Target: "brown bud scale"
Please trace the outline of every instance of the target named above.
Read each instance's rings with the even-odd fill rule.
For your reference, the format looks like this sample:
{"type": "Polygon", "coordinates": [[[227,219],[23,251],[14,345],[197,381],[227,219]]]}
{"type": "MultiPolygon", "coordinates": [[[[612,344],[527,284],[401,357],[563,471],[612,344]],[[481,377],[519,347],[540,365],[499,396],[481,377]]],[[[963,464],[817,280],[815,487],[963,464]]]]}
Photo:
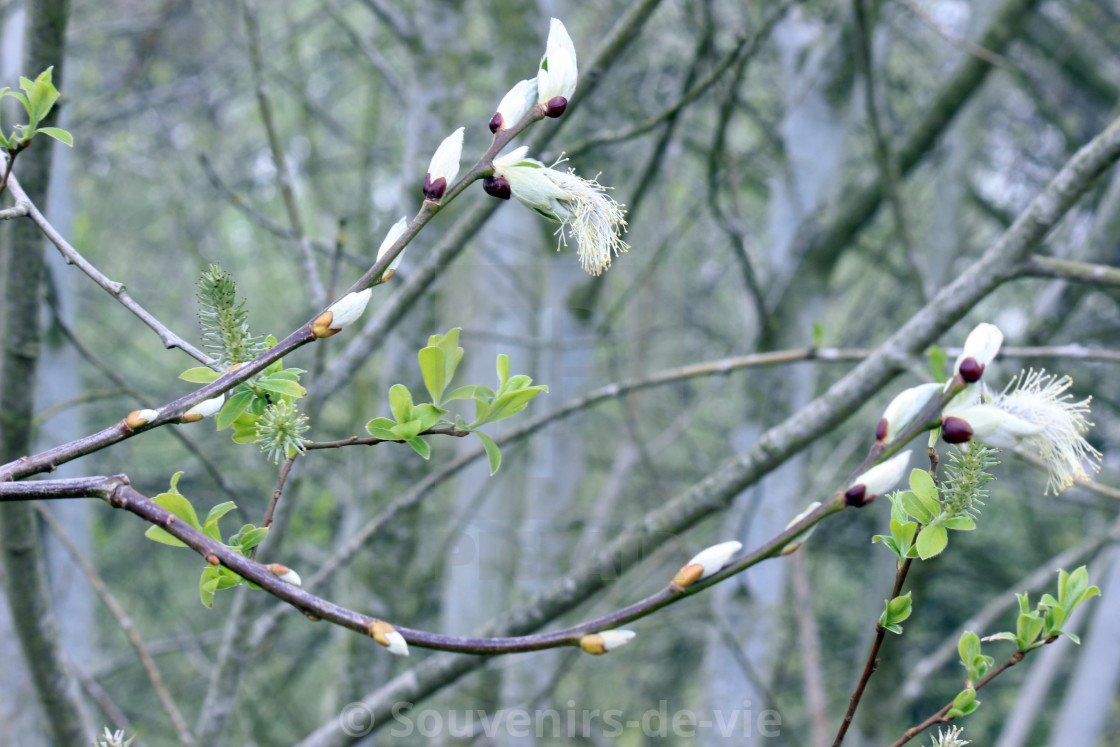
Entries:
{"type": "Polygon", "coordinates": [[[953,416],[949,416],[942,419],[942,438],[947,442],[953,444],[959,444],[968,442],[971,438],[973,434],[973,430],[967,421],[961,418],[953,416]]]}

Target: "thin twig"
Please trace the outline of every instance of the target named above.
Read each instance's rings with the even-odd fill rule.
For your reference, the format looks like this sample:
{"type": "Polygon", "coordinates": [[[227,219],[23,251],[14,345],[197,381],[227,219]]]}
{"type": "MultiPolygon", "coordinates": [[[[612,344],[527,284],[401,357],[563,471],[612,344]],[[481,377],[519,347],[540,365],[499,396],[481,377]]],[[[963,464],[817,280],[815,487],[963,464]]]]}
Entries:
{"type": "Polygon", "coordinates": [[[135,650],[153,688],[174,726],[179,742],[184,745],[194,745],[194,740],[181,714],[165,685],[159,671],[131,620],[106,586],[99,574],[84,556],[52,514],[42,504],[36,504],[35,508],[40,517],[50,528],[75,562],[86,576],[88,581],[115,619],[119,628],[124,633],[135,650]]]}
{"type": "Polygon", "coordinates": [[[8,186],[18,204],[26,203],[29,217],[56,247],[69,264],[75,265],[101,287],[112,295],[125,307],[157,333],[166,348],[178,348],[205,365],[214,365],[214,360],[171,331],[154,316],[128,295],[123,283],[111,280],[80,254],[47,220],[22,189],[17,178],[13,174],[8,186]]]}
{"type": "MultiPolygon", "coordinates": [[[[847,710],[832,745],[836,747],[840,746],[850,726],[869,681],[879,664],[878,654],[888,630],[876,621],[875,630],[875,638],[869,652],[865,666],[858,684],[850,698],[847,710]]],[[[912,564],[913,558],[906,558],[897,571],[890,599],[894,599],[899,596],[907,574],[912,564]]]]}
{"type": "Polygon", "coordinates": [[[241,4],[247,32],[249,60],[262,122],[265,129],[273,164],[277,177],[277,185],[287,212],[293,236],[302,253],[304,276],[312,305],[317,307],[326,304],[326,295],[310,241],[306,234],[292,185],[292,179],[274,120],[268,87],[263,76],[263,65],[260,44],[260,32],[255,0],[242,0],[241,4]]]}

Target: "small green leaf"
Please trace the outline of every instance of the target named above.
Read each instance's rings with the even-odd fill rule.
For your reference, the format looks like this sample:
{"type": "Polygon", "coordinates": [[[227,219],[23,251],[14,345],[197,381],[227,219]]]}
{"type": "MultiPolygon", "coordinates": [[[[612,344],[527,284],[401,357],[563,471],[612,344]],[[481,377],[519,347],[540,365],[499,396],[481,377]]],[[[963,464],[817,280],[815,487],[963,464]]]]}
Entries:
{"type": "Polygon", "coordinates": [[[975,522],[970,516],[964,515],[953,517],[943,521],[941,525],[949,529],[960,531],[970,531],[976,528],[975,522]]]}
{"type": "Polygon", "coordinates": [[[819,348],[822,344],[824,331],[823,325],[818,321],[814,321],[812,329],[812,348],[815,349],[819,348]]]}
{"type": "Polygon", "coordinates": [[[209,567],[203,570],[200,579],[200,595],[202,603],[209,608],[213,608],[214,595],[218,582],[218,576],[217,569],[213,567],[209,567]]]}
{"type": "Polygon", "coordinates": [[[266,538],[269,531],[269,527],[255,527],[246,531],[241,532],[240,547],[244,554],[248,554],[248,551],[255,547],[266,538]]]}
{"type": "Polygon", "coordinates": [[[391,431],[394,435],[395,439],[404,440],[410,440],[423,430],[423,423],[419,420],[412,420],[394,426],[391,431]]]}
{"type": "Polygon", "coordinates": [[[289,396],[297,399],[306,396],[306,389],[296,382],[280,378],[275,378],[270,377],[260,379],[256,384],[261,388],[274,393],[284,396],[289,396]]]}
{"type": "Polygon", "coordinates": [[[936,525],[928,525],[919,532],[915,545],[920,558],[926,560],[941,553],[947,545],[947,532],[944,527],[936,525]]]}
{"type": "Polygon", "coordinates": [[[461,400],[472,399],[475,395],[476,390],[480,388],[475,385],[467,385],[457,388],[448,393],[443,399],[443,403],[456,400],[461,400]]]}
{"type": "Polygon", "coordinates": [[[203,523],[203,531],[209,536],[217,542],[221,542],[221,535],[218,526],[219,519],[230,511],[236,508],[236,504],[231,501],[226,501],[213,507],[208,513],[206,518],[203,523]]]}
{"type": "Polygon", "coordinates": [[[947,366],[948,356],[946,352],[936,346],[931,346],[927,354],[927,358],[934,380],[938,382],[943,382],[947,380],[947,366]]]}
{"type": "Polygon", "coordinates": [[[254,425],[244,428],[235,428],[231,437],[234,442],[240,444],[248,444],[256,442],[258,436],[257,427],[254,425]]]}
{"type": "Polygon", "coordinates": [[[390,406],[394,417],[398,423],[405,423],[412,419],[412,414],[413,398],[408,388],[401,384],[396,384],[391,387],[389,394],[390,406]]]}
{"type": "Polygon", "coordinates": [[[206,367],[194,367],[187,370],[180,374],[178,378],[185,381],[193,383],[208,384],[220,378],[223,374],[206,367]]]}
{"type": "Polygon", "coordinates": [[[52,82],[52,68],[48,68],[39,75],[27,91],[30,105],[29,116],[33,127],[43,120],[49,113],[59,97],[59,93],[52,82]]]}
{"type": "Polygon", "coordinates": [[[434,403],[439,404],[446,385],[446,357],[443,350],[438,347],[430,346],[421,349],[418,354],[418,359],[425,385],[434,403]]]}
{"type": "Polygon", "coordinates": [[[912,614],[912,600],[911,596],[912,592],[907,592],[907,594],[893,598],[887,604],[887,614],[891,622],[901,622],[906,620],[912,614]]]}
{"type": "Polygon", "coordinates": [[[73,138],[70,132],[63,129],[55,127],[41,127],[36,130],[36,134],[42,134],[51,137],[68,146],[73,147],[73,138]]]}
{"type": "Polygon", "coordinates": [[[184,543],[159,527],[151,526],[146,530],[145,535],[148,539],[164,544],[177,547],[189,547],[184,543]]]}
{"type": "Polygon", "coordinates": [[[482,442],[488,458],[490,471],[491,476],[497,472],[501,463],[501,456],[499,448],[495,442],[487,435],[479,431],[474,431],[482,442]]]}
{"type": "Polygon", "coordinates": [[[523,410],[529,402],[543,391],[547,391],[547,387],[542,385],[508,392],[498,397],[494,402],[491,410],[487,417],[485,422],[494,422],[511,416],[523,410]]]}
{"type": "Polygon", "coordinates": [[[414,407],[412,413],[413,420],[418,420],[422,423],[421,432],[422,432],[434,426],[447,411],[435,406],[431,404],[422,404],[414,407]]]}
{"type": "Polygon", "coordinates": [[[958,651],[964,666],[968,667],[973,659],[981,653],[981,644],[978,635],[971,631],[965,631],[961,636],[958,643],[958,651]]]}
{"type": "Polygon", "coordinates": [[[900,502],[908,514],[922,524],[928,524],[933,520],[933,515],[912,491],[905,491],[900,496],[900,502]]]}
{"type": "Polygon", "coordinates": [[[387,440],[396,440],[396,437],[391,430],[398,424],[389,418],[379,417],[373,419],[366,424],[366,428],[370,435],[376,438],[387,440]]]}
{"type": "Polygon", "coordinates": [[[909,478],[910,489],[934,517],[940,513],[941,507],[937,488],[929,472],[919,469],[913,469],[909,478]]]}
{"type": "Polygon", "coordinates": [[[510,363],[508,356],[504,354],[500,354],[497,358],[496,365],[497,373],[499,381],[499,392],[504,388],[509,377],[510,363]]]}
{"type": "Polygon", "coordinates": [[[233,424],[245,411],[254,398],[253,392],[243,391],[229,397],[224,404],[215,419],[216,428],[219,431],[223,430],[233,424]]]}
{"type": "Polygon", "coordinates": [[[430,456],[430,446],[426,441],[419,437],[412,437],[406,441],[423,459],[427,460],[430,456]]]}

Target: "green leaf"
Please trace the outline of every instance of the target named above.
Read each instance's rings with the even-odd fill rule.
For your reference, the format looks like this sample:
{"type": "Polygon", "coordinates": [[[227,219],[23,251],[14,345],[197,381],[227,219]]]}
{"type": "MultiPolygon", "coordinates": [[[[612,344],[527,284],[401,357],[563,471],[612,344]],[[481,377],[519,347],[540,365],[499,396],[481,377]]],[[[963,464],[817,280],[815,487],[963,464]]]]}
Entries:
{"type": "Polygon", "coordinates": [[[203,531],[214,540],[220,543],[222,539],[218,526],[219,519],[230,511],[236,508],[236,504],[231,501],[227,501],[214,506],[208,513],[203,523],[203,531]]]}
{"type": "Polygon", "coordinates": [[[412,414],[413,420],[418,420],[422,423],[421,432],[425,431],[434,426],[447,411],[435,406],[431,404],[421,404],[413,408],[412,414]]]}
{"type": "Polygon", "coordinates": [[[260,544],[266,537],[269,531],[269,527],[255,527],[241,532],[240,547],[242,552],[247,555],[248,551],[260,544]]]}
{"type": "Polygon", "coordinates": [[[223,430],[233,424],[245,411],[253,400],[254,396],[252,392],[244,391],[235,394],[228,398],[214,420],[218,431],[223,430]]]}
{"type": "Polygon", "coordinates": [[[927,358],[934,380],[938,382],[943,382],[947,380],[947,366],[948,356],[946,352],[936,346],[931,346],[927,354],[927,358]]]}
{"type": "Polygon", "coordinates": [[[941,524],[948,529],[960,531],[970,531],[976,528],[975,521],[969,516],[965,515],[961,515],[944,520],[941,524]]]}
{"type": "Polygon", "coordinates": [[[815,349],[821,346],[823,339],[824,329],[822,324],[818,321],[814,321],[812,329],[812,348],[815,349]]]}
{"type": "Polygon", "coordinates": [[[213,567],[209,567],[203,570],[200,579],[200,595],[202,603],[209,608],[213,608],[214,595],[218,582],[218,576],[217,569],[213,567]]]}
{"type": "Polygon", "coordinates": [[[258,380],[257,385],[261,388],[274,393],[284,396],[289,396],[297,399],[306,396],[306,389],[296,382],[280,378],[275,378],[269,377],[258,380]]]}
{"type": "Polygon", "coordinates": [[[911,491],[905,491],[900,496],[900,502],[908,514],[922,524],[929,524],[932,520],[934,515],[930,512],[916,495],[911,491]]]}
{"type": "Polygon", "coordinates": [[[255,424],[251,426],[243,428],[235,428],[232,434],[232,439],[235,443],[242,444],[248,444],[257,442],[258,433],[255,424]]]}
{"type": "Polygon", "coordinates": [[[453,390],[442,399],[444,403],[449,401],[470,399],[474,398],[476,390],[480,388],[476,385],[464,385],[453,390]]]}
{"type": "Polygon", "coordinates": [[[475,396],[475,419],[473,425],[477,425],[486,422],[490,412],[490,406],[489,402],[482,398],[475,396]]]}
{"type": "Polygon", "coordinates": [[[918,524],[911,521],[907,521],[902,523],[892,520],[890,525],[892,536],[900,547],[908,548],[912,546],[915,535],[918,529],[918,524]]]}
{"type": "Polygon", "coordinates": [[[915,545],[920,558],[926,560],[941,553],[947,545],[947,532],[944,527],[936,525],[928,525],[919,532],[915,545]]]}
{"type": "Polygon", "coordinates": [[[508,356],[504,354],[500,354],[497,358],[496,365],[497,373],[499,381],[499,392],[504,388],[509,377],[510,363],[508,356]]]}
{"type": "Polygon", "coordinates": [[[391,431],[394,435],[395,439],[404,440],[408,440],[413,438],[424,429],[421,420],[413,420],[393,426],[391,431]]]}
{"type": "Polygon", "coordinates": [[[543,391],[547,391],[547,387],[542,385],[509,392],[500,396],[495,400],[485,422],[494,422],[511,416],[523,410],[529,402],[543,391]]]}
{"type": "Polygon", "coordinates": [[[435,342],[435,336],[429,340],[429,345],[436,345],[443,350],[445,357],[445,383],[450,383],[461,360],[464,352],[463,348],[457,345],[461,328],[452,328],[439,340],[435,342]]]}
{"type": "Polygon", "coordinates": [[[487,435],[479,431],[474,431],[482,442],[488,458],[491,476],[497,472],[501,463],[501,456],[499,448],[495,442],[487,435]]]}
{"type": "Polygon", "coordinates": [[[218,379],[223,375],[221,372],[215,371],[207,367],[194,367],[187,370],[180,374],[178,378],[185,381],[193,383],[208,384],[218,379]]]}
{"type": "Polygon", "coordinates": [[[386,440],[396,440],[396,437],[391,430],[398,424],[389,418],[379,417],[373,419],[366,424],[366,428],[370,435],[376,438],[380,438],[386,440]]]}
{"type": "Polygon", "coordinates": [[[407,440],[407,443],[425,460],[429,459],[430,455],[430,446],[426,441],[419,437],[412,437],[407,440]]]}
{"type": "MultiPolygon", "coordinates": [[[[52,82],[52,68],[46,68],[29,88],[23,88],[27,91],[30,104],[29,115],[33,128],[47,116],[59,97],[59,93],[52,82]]],[[[27,79],[21,79],[21,88],[22,82],[27,79]]]]}
{"type": "Polygon", "coordinates": [[[73,138],[70,132],[63,129],[55,127],[41,127],[36,130],[36,134],[42,134],[51,137],[68,146],[73,147],[73,138]]]}
{"type": "Polygon", "coordinates": [[[188,545],[159,527],[151,526],[146,530],[145,535],[148,539],[164,544],[177,547],[188,547],[188,545]]]}
{"type": "Polygon", "coordinates": [[[964,666],[968,667],[970,663],[975,657],[980,655],[981,649],[981,643],[978,635],[971,631],[965,631],[961,636],[958,643],[958,651],[964,666]]]}
{"type": "Polygon", "coordinates": [[[439,404],[447,383],[446,376],[446,357],[443,350],[438,347],[430,346],[421,349],[418,354],[418,359],[425,385],[434,403],[439,404]]]}
{"type": "Polygon", "coordinates": [[[408,388],[401,384],[396,384],[391,387],[389,394],[390,406],[394,417],[398,423],[405,423],[412,419],[412,414],[413,398],[408,388]]]}
{"type": "Polygon", "coordinates": [[[909,484],[913,492],[933,517],[940,513],[941,509],[937,488],[931,476],[927,471],[919,469],[913,469],[909,478],[909,484]]]}

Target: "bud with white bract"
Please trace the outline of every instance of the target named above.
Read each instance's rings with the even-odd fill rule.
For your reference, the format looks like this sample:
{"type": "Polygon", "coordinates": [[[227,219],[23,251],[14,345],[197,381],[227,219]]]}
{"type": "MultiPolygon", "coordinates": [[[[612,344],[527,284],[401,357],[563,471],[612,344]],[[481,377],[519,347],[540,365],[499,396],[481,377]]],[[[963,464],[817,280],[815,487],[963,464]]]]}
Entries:
{"type": "Polygon", "coordinates": [[[489,124],[490,131],[496,134],[520,122],[533,107],[537,105],[538,89],[537,79],[528,79],[519,82],[504,96],[499,104],[496,112],[489,124]]]}
{"type": "Polygon", "coordinates": [[[625,645],[637,635],[633,631],[612,629],[593,634],[586,635],[581,638],[579,644],[582,650],[593,655],[601,655],[625,645]]]}
{"type": "Polygon", "coordinates": [[[452,185],[460,169],[460,162],[463,144],[464,128],[460,127],[450,135],[440,144],[432,158],[424,181],[423,190],[427,200],[438,202],[442,198],[448,187],[452,185]]]}
{"type": "Polygon", "coordinates": [[[376,642],[387,648],[390,653],[400,656],[409,656],[409,651],[407,643],[401,634],[389,623],[382,621],[377,621],[370,626],[370,634],[376,642]]]}
{"type": "Polygon", "coordinates": [[[683,589],[697,581],[715,574],[727,565],[734,555],[740,551],[743,543],[736,541],[729,541],[708,547],[696,555],[684,566],[679,570],[672,582],[683,589]]]}
{"type": "Polygon", "coordinates": [[[181,418],[181,422],[196,422],[205,418],[214,416],[219,412],[224,404],[225,399],[225,395],[223,394],[216,397],[205,400],[193,406],[184,413],[181,418]]]}
{"type": "Polygon", "coordinates": [[[858,507],[870,503],[874,498],[887,492],[897,484],[905,474],[911,457],[911,452],[906,450],[883,462],[869,469],[854,480],[852,485],[845,493],[846,505],[858,507]]]}
{"type": "Polygon", "coordinates": [[[974,383],[980,379],[986,366],[995,358],[999,351],[1004,338],[1003,334],[998,327],[989,323],[981,323],[974,328],[967,338],[962,353],[957,357],[953,374],[961,376],[966,383],[974,383]]]}
{"type": "Polygon", "coordinates": [[[537,76],[537,101],[544,109],[546,116],[557,117],[562,115],[576,88],[578,74],[575,47],[562,21],[552,18],[545,53],[541,60],[537,76]]]}
{"type": "Polygon", "coordinates": [[[908,388],[895,397],[886,408],[876,430],[876,439],[881,442],[886,442],[895,434],[910,424],[929,404],[943,390],[943,385],[939,383],[930,383],[908,388]]]}
{"type": "MultiPolygon", "coordinates": [[[[408,227],[408,219],[402,216],[389,230],[386,236],[379,247],[377,254],[377,262],[380,262],[385,255],[395,244],[400,237],[404,234],[408,227]]],[[[384,271],[381,276],[381,282],[386,282],[392,277],[404,256],[406,249],[402,249],[396,256],[384,271]]]]}
{"type": "Polygon", "coordinates": [[[362,315],[371,297],[372,289],[367,288],[361,291],[348,293],[316,318],[311,324],[312,330],[318,338],[328,337],[338,333],[343,328],[353,323],[362,315]]]}

